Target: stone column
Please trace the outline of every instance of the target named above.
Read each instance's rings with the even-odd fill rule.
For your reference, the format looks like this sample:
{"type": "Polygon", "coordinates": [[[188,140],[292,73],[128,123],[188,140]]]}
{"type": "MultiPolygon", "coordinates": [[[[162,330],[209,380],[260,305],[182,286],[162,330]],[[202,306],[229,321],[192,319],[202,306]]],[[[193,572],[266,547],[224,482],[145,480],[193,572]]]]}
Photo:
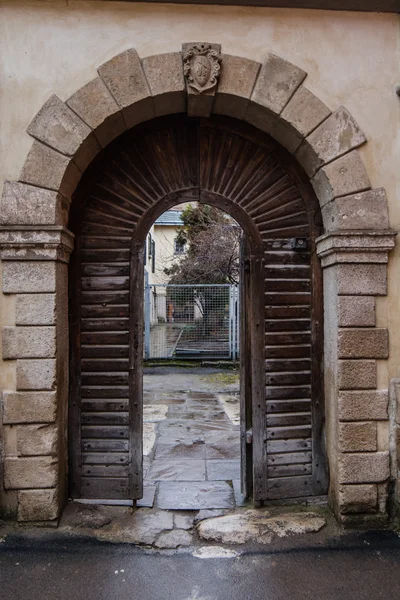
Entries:
{"type": "Polygon", "coordinates": [[[4,462],[4,486],[6,490],[16,490],[18,503],[18,521],[53,521],[58,518],[67,494],[67,412],[68,390],[68,267],[69,255],[73,248],[73,234],[63,227],[55,225],[27,226],[6,226],[0,227],[0,255],[3,262],[3,293],[15,295],[15,324],[3,327],[3,359],[16,361],[16,389],[3,390],[2,407],[4,434],[7,441],[4,462]]]}
{"type": "Polygon", "coordinates": [[[387,295],[387,271],[388,251],[394,247],[394,233],[389,231],[348,231],[328,233],[317,239],[317,249],[324,271],[324,330],[325,350],[324,354],[327,451],[330,471],[330,503],[338,519],[345,524],[367,523],[386,520],[389,476],[389,444],[386,422],[382,428],[381,423],[388,420],[388,389],[377,389],[377,360],[388,358],[388,329],[376,328],[375,309],[375,297],[387,295]]]}

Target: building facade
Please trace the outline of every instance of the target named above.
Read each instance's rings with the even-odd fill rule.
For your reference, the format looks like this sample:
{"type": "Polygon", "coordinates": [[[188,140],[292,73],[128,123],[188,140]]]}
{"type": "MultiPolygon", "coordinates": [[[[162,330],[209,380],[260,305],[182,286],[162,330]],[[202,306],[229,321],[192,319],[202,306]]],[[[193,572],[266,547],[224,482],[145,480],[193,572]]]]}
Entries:
{"type": "MultiPolygon", "coordinates": [[[[158,216],[179,203],[197,199],[223,208],[237,220],[249,237],[250,334],[249,368],[252,374],[254,497],[261,501],[325,495],[340,522],[385,524],[399,501],[398,452],[400,353],[400,252],[396,234],[400,224],[399,173],[399,8],[396,2],[365,3],[365,12],[345,12],[341,2],[308,2],[310,8],[221,6],[95,1],[1,1],[1,145],[0,176],[2,187],[0,243],[2,264],[1,460],[1,508],[21,521],[52,521],[58,518],[69,494],[101,493],[81,474],[81,446],[86,443],[75,411],[90,383],[77,383],[93,376],[83,368],[91,338],[105,333],[81,328],[95,319],[125,318],[126,378],[122,377],[131,425],[125,446],[138,450],[139,418],[130,402],[141,381],[127,374],[140,370],[142,336],[141,325],[144,239],[158,216]],[[275,478],[266,468],[275,435],[283,456],[290,445],[295,456],[310,454],[306,475],[275,478]],[[301,314],[310,324],[300,343],[294,331],[279,344],[272,343],[271,315],[279,314],[282,339],[290,314],[301,314]],[[286,254],[293,272],[299,263],[307,274],[303,278],[283,277],[278,262],[286,254]],[[311,403],[312,421],[302,424],[297,401],[311,403]],[[271,424],[271,401],[287,402],[275,426],[271,424]],[[304,385],[293,384],[295,359],[312,365],[301,369],[304,385]],[[272,349],[289,368],[278,373],[271,371],[272,349]],[[303,239],[310,251],[305,263],[297,252],[303,239]]],[[[113,496],[140,497],[140,469],[132,469],[113,496]]]]}

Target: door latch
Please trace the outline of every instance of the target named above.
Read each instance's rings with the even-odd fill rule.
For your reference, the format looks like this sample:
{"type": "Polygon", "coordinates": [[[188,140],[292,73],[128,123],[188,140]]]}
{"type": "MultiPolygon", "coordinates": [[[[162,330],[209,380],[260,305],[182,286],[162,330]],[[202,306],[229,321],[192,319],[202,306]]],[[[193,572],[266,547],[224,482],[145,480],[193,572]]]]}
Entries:
{"type": "Polygon", "coordinates": [[[252,444],[253,440],[253,432],[251,427],[250,429],[246,431],[246,444],[252,444]]]}

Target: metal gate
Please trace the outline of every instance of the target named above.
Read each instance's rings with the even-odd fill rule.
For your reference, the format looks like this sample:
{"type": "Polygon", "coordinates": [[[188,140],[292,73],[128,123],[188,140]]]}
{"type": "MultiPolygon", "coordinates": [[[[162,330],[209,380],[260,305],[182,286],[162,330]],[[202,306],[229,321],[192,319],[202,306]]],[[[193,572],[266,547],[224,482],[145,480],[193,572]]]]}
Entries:
{"type": "Polygon", "coordinates": [[[148,284],[145,279],[144,315],[145,321],[144,334],[145,338],[144,355],[146,359],[160,358],[165,359],[221,359],[236,360],[239,356],[239,286],[227,284],[175,285],[160,285],[148,284]]]}

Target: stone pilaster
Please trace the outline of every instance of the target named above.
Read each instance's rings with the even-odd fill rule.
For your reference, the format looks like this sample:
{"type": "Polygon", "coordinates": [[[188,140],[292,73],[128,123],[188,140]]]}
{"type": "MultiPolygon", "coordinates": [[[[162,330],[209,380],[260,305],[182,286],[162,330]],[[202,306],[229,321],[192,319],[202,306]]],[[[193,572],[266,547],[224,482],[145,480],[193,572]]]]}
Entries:
{"type": "Polygon", "coordinates": [[[389,478],[389,448],[381,449],[378,443],[378,422],[388,420],[388,390],[377,390],[377,360],[388,358],[388,330],[376,327],[375,312],[375,296],[387,295],[387,267],[388,253],[394,246],[394,233],[386,230],[373,231],[338,231],[321,236],[317,241],[317,250],[324,272],[325,401],[327,409],[327,450],[331,476],[329,495],[331,505],[339,519],[346,524],[364,523],[374,519],[386,519],[386,503],[389,478]]]}
{"type": "Polygon", "coordinates": [[[68,267],[69,255],[73,248],[73,234],[61,226],[13,226],[7,225],[0,228],[0,256],[3,262],[3,293],[16,295],[16,316],[15,325],[2,327],[3,359],[16,361],[16,389],[3,391],[2,406],[3,426],[8,437],[14,441],[6,450],[4,465],[4,488],[17,492],[18,503],[18,520],[23,521],[52,521],[57,519],[66,497],[67,447],[68,347],[68,267]]]}

